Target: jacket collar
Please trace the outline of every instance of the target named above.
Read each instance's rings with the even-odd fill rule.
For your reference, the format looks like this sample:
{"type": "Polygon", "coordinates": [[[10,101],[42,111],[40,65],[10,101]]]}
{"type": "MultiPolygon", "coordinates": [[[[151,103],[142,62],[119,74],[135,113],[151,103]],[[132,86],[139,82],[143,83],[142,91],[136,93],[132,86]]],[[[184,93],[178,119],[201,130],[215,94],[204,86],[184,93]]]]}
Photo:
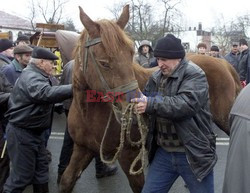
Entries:
{"type": "Polygon", "coordinates": [[[12,62],[13,65],[15,69],[15,71],[19,72],[23,72],[21,71],[25,68],[24,65],[20,64],[15,58],[12,62]]]}
{"type": "Polygon", "coordinates": [[[39,68],[33,63],[29,63],[27,67],[25,68],[29,69],[29,68],[36,72],[37,72],[48,78],[49,78],[49,75],[39,68]]]}

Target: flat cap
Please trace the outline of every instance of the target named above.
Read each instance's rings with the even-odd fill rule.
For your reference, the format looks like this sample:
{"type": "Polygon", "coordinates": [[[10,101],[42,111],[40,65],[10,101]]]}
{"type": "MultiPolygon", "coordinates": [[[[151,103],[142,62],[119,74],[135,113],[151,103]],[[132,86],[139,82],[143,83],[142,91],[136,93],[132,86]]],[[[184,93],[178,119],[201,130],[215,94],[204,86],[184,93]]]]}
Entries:
{"type": "Polygon", "coordinates": [[[27,53],[31,53],[33,50],[30,46],[26,45],[17,45],[14,49],[14,54],[20,54],[27,53]]]}
{"type": "Polygon", "coordinates": [[[0,52],[2,52],[12,47],[14,47],[14,46],[13,42],[7,39],[0,39],[0,52]]]}
{"type": "Polygon", "coordinates": [[[32,58],[42,59],[52,60],[56,60],[60,59],[49,50],[41,47],[36,47],[33,49],[32,56],[31,54],[32,58]]]}

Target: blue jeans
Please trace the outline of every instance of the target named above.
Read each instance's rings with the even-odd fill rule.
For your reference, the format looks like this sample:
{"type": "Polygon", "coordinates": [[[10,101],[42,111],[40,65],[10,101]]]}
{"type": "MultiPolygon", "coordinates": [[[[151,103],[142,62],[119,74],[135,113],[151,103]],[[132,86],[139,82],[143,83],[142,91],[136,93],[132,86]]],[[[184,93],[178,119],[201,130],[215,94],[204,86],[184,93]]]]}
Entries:
{"type": "Polygon", "coordinates": [[[143,188],[142,193],[167,193],[177,178],[181,176],[187,185],[188,188],[191,193],[214,193],[214,182],[213,171],[202,180],[202,182],[199,182],[191,170],[186,158],[186,154],[177,152],[170,153],[166,152],[163,148],[159,147],[156,152],[155,156],[150,166],[147,174],[145,183],[143,188]]]}

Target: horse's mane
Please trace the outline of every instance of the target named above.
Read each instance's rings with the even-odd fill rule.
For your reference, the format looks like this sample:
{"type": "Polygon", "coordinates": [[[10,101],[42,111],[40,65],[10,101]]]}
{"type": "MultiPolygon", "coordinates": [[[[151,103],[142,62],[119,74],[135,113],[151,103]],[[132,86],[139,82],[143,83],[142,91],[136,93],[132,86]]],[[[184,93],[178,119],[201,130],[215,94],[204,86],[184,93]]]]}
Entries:
{"type": "MultiPolygon", "coordinates": [[[[128,48],[132,55],[134,55],[134,44],[133,42],[127,34],[113,21],[103,19],[95,22],[99,25],[100,33],[100,37],[106,53],[110,58],[113,58],[120,51],[128,48]]],[[[76,56],[76,54],[80,46],[85,42],[86,42],[86,37],[87,31],[85,30],[81,33],[81,37],[79,39],[78,44],[74,52],[76,56]]]]}

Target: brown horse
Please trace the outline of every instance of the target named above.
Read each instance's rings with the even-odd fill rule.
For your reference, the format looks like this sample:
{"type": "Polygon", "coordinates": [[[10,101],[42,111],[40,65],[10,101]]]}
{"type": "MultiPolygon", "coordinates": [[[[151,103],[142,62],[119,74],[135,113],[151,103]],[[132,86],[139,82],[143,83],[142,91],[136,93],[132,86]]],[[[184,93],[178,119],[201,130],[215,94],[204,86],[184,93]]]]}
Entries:
{"type": "MultiPolygon", "coordinates": [[[[109,114],[112,113],[112,106],[110,102],[99,102],[105,99],[101,96],[108,94],[113,100],[119,98],[119,104],[123,109],[127,105],[126,94],[134,90],[143,90],[144,87],[149,77],[157,68],[151,69],[144,69],[137,64],[133,64],[133,58],[134,54],[133,43],[123,30],[129,19],[129,7],[125,6],[121,15],[117,21],[102,20],[95,22],[90,19],[80,7],[80,19],[85,28],[78,41],[76,50],[75,65],[73,71],[73,89],[74,95],[68,118],[69,131],[74,141],[74,150],[69,164],[62,177],[59,188],[61,193],[66,193],[71,192],[79,175],[89,164],[95,155],[99,153],[101,141],[109,118],[109,114]],[[125,93],[125,95],[119,95],[119,93],[125,93]]],[[[227,117],[237,92],[235,88],[241,84],[228,64],[222,66],[222,62],[211,57],[200,56],[190,56],[191,59],[203,68],[207,75],[210,87],[211,105],[213,116],[215,121],[224,131],[228,131],[228,124],[227,117]]],[[[136,147],[131,147],[125,140],[123,150],[119,156],[118,160],[123,170],[127,176],[132,190],[137,193],[141,192],[144,181],[144,177],[143,173],[135,176],[129,174],[129,167],[140,150],[136,147]]],[[[107,136],[103,145],[104,152],[105,156],[112,156],[116,152],[116,148],[120,142],[119,136],[120,136],[121,127],[113,115],[107,131],[107,136]]],[[[140,133],[134,127],[131,132],[132,139],[136,141],[140,133]]],[[[139,163],[136,167],[140,167],[139,163]]]]}

